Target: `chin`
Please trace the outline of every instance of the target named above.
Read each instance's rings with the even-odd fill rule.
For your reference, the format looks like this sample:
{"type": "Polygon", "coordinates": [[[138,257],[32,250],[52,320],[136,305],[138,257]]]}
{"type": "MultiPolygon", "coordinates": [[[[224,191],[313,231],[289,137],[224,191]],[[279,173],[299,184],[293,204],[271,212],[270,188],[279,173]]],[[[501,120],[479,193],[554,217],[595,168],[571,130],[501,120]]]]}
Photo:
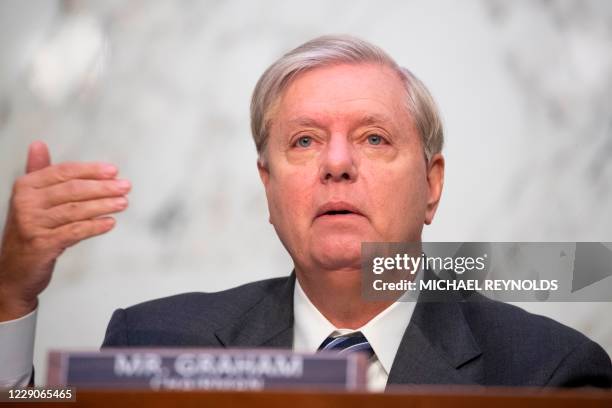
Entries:
{"type": "Polygon", "coordinates": [[[331,270],[342,269],[361,269],[361,240],[354,237],[341,237],[328,237],[318,240],[313,244],[312,253],[316,263],[323,269],[331,270]]]}

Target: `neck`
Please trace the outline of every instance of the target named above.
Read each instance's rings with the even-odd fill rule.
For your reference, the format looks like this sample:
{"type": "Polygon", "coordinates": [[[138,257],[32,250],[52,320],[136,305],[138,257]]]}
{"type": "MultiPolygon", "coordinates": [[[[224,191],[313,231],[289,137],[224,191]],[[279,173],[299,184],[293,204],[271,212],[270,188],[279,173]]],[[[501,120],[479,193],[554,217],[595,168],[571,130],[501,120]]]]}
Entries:
{"type": "Polygon", "coordinates": [[[303,271],[296,267],[296,276],[303,290],[308,298],[324,317],[337,328],[357,329],[361,327],[381,312],[395,302],[391,300],[379,301],[368,301],[362,297],[361,278],[361,270],[351,268],[329,271],[316,271],[312,273],[303,271]]]}

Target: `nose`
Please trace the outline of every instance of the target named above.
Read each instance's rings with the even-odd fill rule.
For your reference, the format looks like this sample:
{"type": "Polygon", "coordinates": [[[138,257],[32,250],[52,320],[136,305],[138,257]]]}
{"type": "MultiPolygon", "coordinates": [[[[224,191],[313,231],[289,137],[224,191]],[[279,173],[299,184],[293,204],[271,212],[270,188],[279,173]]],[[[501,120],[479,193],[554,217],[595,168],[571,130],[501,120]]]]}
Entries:
{"type": "Polygon", "coordinates": [[[331,181],[336,182],[344,181],[351,182],[355,182],[357,177],[357,166],[355,153],[353,145],[347,139],[344,135],[333,135],[322,155],[321,168],[320,173],[322,182],[326,183],[331,181]]]}

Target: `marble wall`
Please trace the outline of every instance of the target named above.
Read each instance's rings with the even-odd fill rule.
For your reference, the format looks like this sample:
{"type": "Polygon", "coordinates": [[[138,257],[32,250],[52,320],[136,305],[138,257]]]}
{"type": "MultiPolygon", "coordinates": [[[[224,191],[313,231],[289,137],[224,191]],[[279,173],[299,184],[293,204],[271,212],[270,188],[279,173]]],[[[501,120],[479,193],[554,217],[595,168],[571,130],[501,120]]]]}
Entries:
{"type": "MultiPolygon", "coordinates": [[[[54,160],[103,160],[116,163],[133,185],[129,210],[118,217],[117,229],[105,236],[91,239],[67,251],[57,265],[53,281],[41,297],[36,345],[37,382],[45,381],[46,353],[51,348],[99,347],[112,310],[148,299],[186,291],[214,291],[257,279],[288,274],[292,264],[267,221],[267,206],[255,169],[255,150],[250,137],[248,117],[249,96],[258,77],[275,58],[303,41],[324,33],[351,33],[378,44],[425,81],[440,105],[446,128],[447,176],[443,200],[434,224],[425,231],[426,241],[612,241],[612,163],[612,1],[393,1],[143,1],[2,1],[0,5],[0,213],[5,213],[12,182],[23,170],[27,145],[39,137],[49,143],[54,160]]],[[[526,308],[553,317],[588,334],[612,353],[612,326],[606,318],[612,310],[610,303],[526,304],[526,308]]]]}

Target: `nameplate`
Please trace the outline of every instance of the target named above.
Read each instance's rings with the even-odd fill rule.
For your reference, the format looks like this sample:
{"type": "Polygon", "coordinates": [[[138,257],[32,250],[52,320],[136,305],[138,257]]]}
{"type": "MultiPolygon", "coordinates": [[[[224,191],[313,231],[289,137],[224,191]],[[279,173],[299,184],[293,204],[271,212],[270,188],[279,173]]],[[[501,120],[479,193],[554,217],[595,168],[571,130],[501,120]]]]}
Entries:
{"type": "Polygon", "coordinates": [[[259,349],[178,349],[125,348],[121,349],[105,349],[101,351],[53,351],[49,353],[48,386],[69,386],[93,389],[106,388],[121,389],[182,390],[257,390],[309,388],[339,390],[364,390],[366,383],[366,357],[358,353],[343,355],[331,352],[322,352],[314,354],[296,353],[285,350],[259,349]]]}

